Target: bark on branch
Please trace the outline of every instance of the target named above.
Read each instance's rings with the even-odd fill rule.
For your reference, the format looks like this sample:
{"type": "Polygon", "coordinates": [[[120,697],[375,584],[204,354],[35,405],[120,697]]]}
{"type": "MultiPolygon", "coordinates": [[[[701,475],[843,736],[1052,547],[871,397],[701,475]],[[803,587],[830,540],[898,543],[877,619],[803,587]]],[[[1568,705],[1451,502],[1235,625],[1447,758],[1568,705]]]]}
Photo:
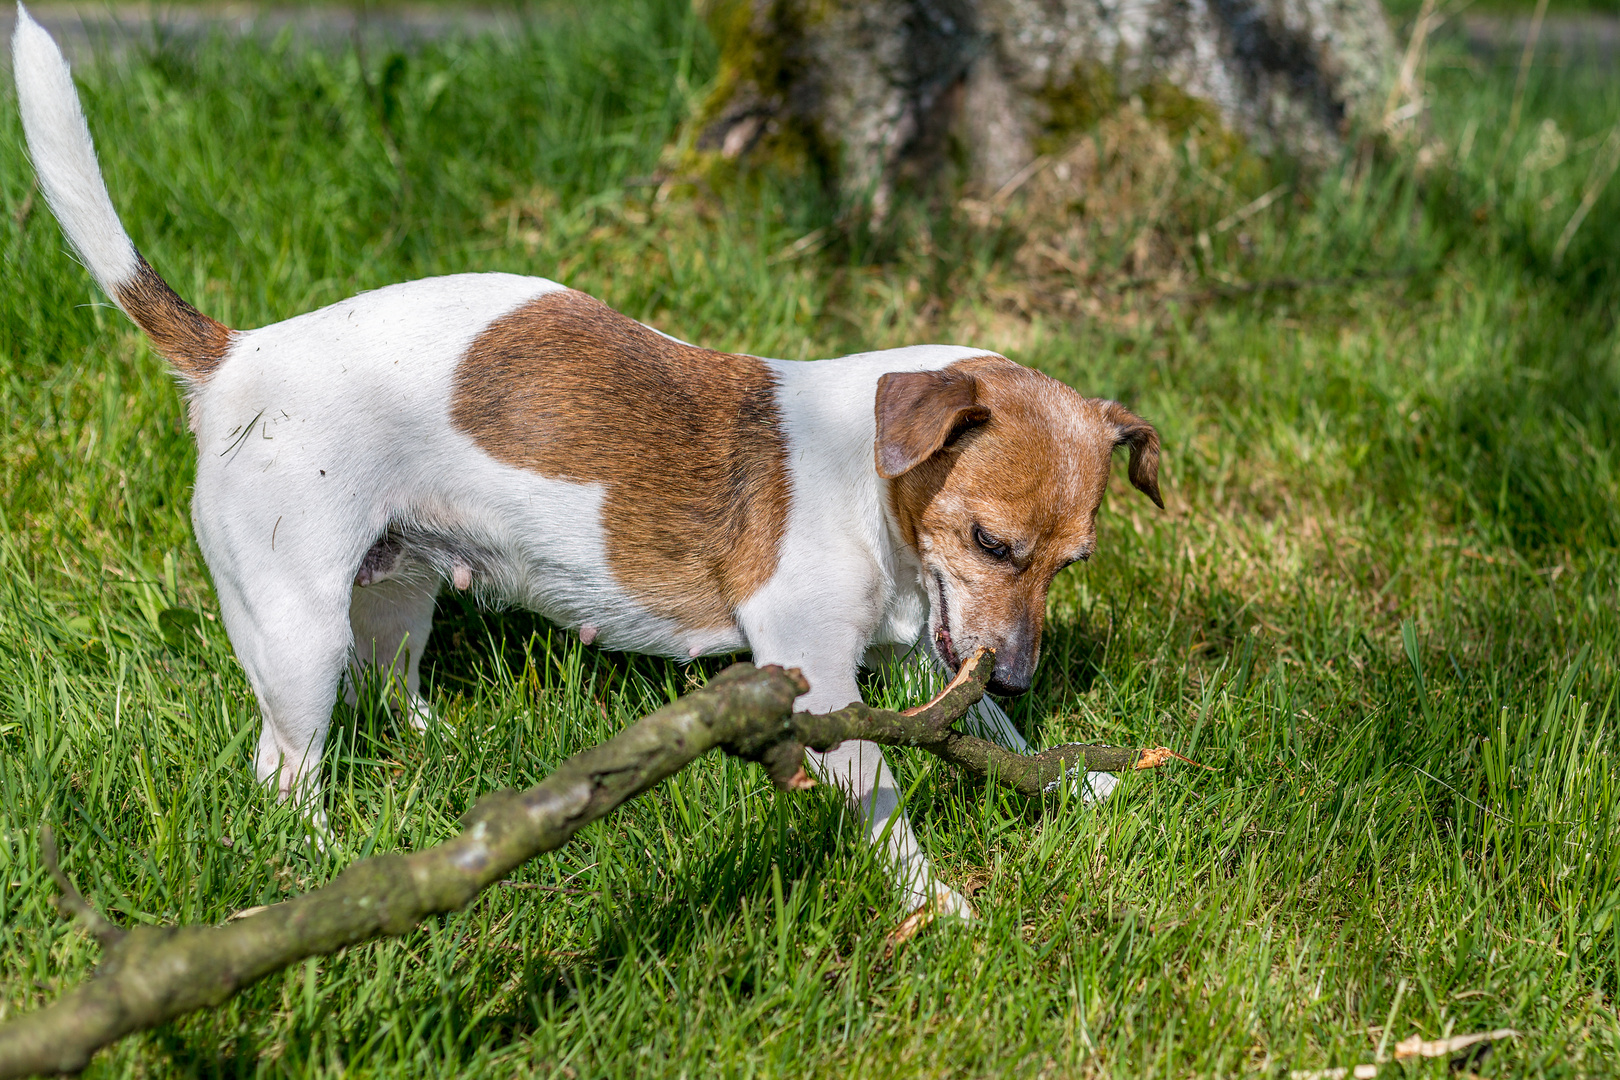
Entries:
{"type": "Polygon", "coordinates": [[[254,982],[307,957],[325,955],[372,939],[405,934],[431,915],[457,910],[529,859],[564,845],[576,832],[716,748],[763,764],[777,784],[790,790],[812,786],[803,770],[803,747],[825,750],[848,738],[922,749],[1032,796],[1053,789],[1068,771],[1152,767],[1154,751],[1068,745],[1026,759],[950,728],[983,695],[994,657],[983,652],[967,663],[938,699],[902,714],[857,704],[830,714],[792,713],[793,700],[809,688],[797,671],[734,664],[699,690],[643,718],[611,739],[565,760],[549,778],[526,791],[501,790],[483,796],[463,817],[464,831],[443,844],[412,854],[386,854],[355,863],[322,888],[219,926],[135,927],[123,932],[95,911],[60,870],[49,829],[42,834],[44,860],[60,891],[59,910],[78,919],[104,945],[104,960],[93,977],[43,1008],[0,1025],[0,1078],[78,1072],[98,1050],[125,1036],[223,1001],[254,982]]]}
{"type": "Polygon", "coordinates": [[[1140,749],[1099,745],[1065,744],[1031,755],[1018,754],[981,738],[956,731],[953,726],[982,695],[993,668],[993,653],[981,652],[962,665],[954,679],[936,699],[926,705],[903,713],[877,709],[859,702],[827,714],[798,713],[793,718],[795,734],[805,746],[823,751],[848,739],[863,739],[885,745],[918,747],[981,778],[987,778],[1031,797],[1055,793],[1065,778],[1077,779],[1080,772],[1118,772],[1156,767],[1171,758],[1188,761],[1166,748],[1140,749]]]}

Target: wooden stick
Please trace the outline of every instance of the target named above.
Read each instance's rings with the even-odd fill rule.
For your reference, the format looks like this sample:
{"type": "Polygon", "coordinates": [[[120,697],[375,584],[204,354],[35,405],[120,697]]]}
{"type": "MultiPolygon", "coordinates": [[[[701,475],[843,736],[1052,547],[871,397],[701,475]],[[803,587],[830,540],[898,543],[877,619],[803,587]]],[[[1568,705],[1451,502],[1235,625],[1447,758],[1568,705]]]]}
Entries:
{"type": "Polygon", "coordinates": [[[355,863],[322,888],[277,904],[248,910],[217,926],[136,927],[121,931],[92,907],[61,871],[50,828],[42,829],[43,858],[60,892],[59,910],[79,920],[103,945],[105,960],[94,976],[43,1008],[0,1025],[0,1078],[78,1072],[101,1047],[198,1009],[217,1006],[243,988],[300,960],[382,937],[403,935],[433,914],[458,910],[531,858],[564,845],[579,830],[716,748],[762,764],[779,786],[791,790],[811,786],[803,770],[804,747],[826,750],[849,738],[925,749],[972,772],[1033,796],[1051,792],[1082,767],[1096,771],[1153,767],[1171,753],[1112,747],[1064,746],[1025,758],[951,728],[980,698],[993,670],[994,655],[983,651],[964,665],[940,697],[906,714],[857,704],[830,714],[792,713],[792,702],[809,688],[797,671],[737,663],[700,689],[643,718],[611,739],[563,761],[550,777],[526,791],[501,790],[485,795],[463,817],[464,831],[445,843],[411,854],[384,854],[355,863]]]}
{"type": "MultiPolygon", "coordinates": [[[[205,1007],[217,1006],[245,987],[304,958],[328,954],[371,939],[405,934],[430,915],[457,910],[529,859],[562,846],[581,828],[747,730],[787,723],[794,698],[808,689],[800,676],[782,669],[735,665],[699,690],[645,717],[606,742],[565,760],[549,778],[527,791],[498,790],[483,797],[463,817],[464,831],[445,843],[411,854],[384,854],[355,863],[322,888],[219,926],[134,927],[115,940],[109,924],[67,884],[63,907],[79,916],[107,947],[98,974],[40,1010],[0,1025],[0,1077],[71,1073],[83,1069],[96,1051],[127,1035],[205,1007]]],[[[47,864],[55,863],[54,843],[47,843],[47,864]]],[[[67,881],[55,870],[59,888],[67,881]]]]}

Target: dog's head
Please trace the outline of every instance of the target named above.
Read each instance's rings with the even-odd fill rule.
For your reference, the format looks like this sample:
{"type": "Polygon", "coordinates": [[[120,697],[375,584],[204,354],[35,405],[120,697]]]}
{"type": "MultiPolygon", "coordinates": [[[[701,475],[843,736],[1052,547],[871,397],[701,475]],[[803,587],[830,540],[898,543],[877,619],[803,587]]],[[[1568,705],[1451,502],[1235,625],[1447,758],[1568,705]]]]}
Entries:
{"type": "Polygon", "coordinates": [[[997,356],[957,362],[937,371],[886,374],[877,385],[876,471],[889,482],[889,501],[903,535],[919,556],[930,601],[930,639],[938,656],[952,672],[981,646],[996,651],[995,673],[989,689],[1004,695],[1028,690],[1038,661],[1048,589],[1059,570],[1091,555],[1095,546],[1095,518],[1107,485],[1114,448],[1130,447],[1129,480],[1162,509],[1158,486],[1159,438],[1153,427],[1115,401],[1085,398],[1052,378],[997,356]]]}

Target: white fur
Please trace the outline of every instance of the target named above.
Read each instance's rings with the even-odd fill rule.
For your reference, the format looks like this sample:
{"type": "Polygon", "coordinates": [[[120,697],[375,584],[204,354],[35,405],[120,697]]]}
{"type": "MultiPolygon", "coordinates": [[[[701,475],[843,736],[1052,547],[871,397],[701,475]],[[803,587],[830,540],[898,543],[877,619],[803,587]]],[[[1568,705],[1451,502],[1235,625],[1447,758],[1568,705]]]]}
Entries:
{"type": "Polygon", "coordinates": [[[48,33],[33,19],[19,1],[13,39],[13,62],[21,115],[28,145],[45,198],[69,239],[95,280],[112,297],[117,285],[133,276],[138,266],[136,250],[120,222],[101,175],[91,137],[81,109],[67,61],[48,33]]]}
{"type": "MultiPolygon", "coordinates": [[[[255,770],[285,794],[308,792],[345,667],[383,675],[413,723],[427,719],[418,674],[438,589],[446,578],[494,600],[523,605],[605,647],[681,658],[751,649],[757,662],[801,667],[813,687],[800,706],[828,710],[858,699],[857,668],[869,651],[908,647],[927,635],[930,606],[918,559],[899,535],[873,461],[875,389],[883,373],[939,368],[983,351],[929,345],[817,362],[771,361],[788,458],[791,505],[775,574],[739,607],[735,626],[692,632],[647,610],[615,578],[606,554],[600,485],[553,479],[491,459],[450,417],[455,372],[469,346],[493,321],[561,285],[507,274],[465,274],[392,285],[264,328],[237,333],[219,367],[192,388],[192,421],[199,449],[192,515],[200,547],[214,578],[223,621],[265,715],[255,770]],[[383,537],[402,537],[402,557],[355,581],[369,548],[383,537]]],[[[50,206],[96,278],[109,292],[136,270],[138,258],[107,195],[65,62],[47,34],[20,9],[13,49],[27,136],[50,206]]],[[[899,792],[877,746],[851,742],[813,762],[821,776],[846,790],[916,903],[943,893],[949,908],[966,912],[962,898],[937,884],[900,807],[899,792]]],[[[1020,751],[1027,745],[999,708],[987,700],[973,718],[981,730],[1020,751]]]]}

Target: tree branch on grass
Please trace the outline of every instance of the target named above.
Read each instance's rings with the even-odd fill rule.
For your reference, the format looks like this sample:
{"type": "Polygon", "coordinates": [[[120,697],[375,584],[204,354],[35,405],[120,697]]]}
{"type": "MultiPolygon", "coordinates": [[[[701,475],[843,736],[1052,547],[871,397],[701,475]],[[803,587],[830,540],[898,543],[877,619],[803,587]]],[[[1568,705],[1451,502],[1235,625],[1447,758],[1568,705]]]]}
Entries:
{"type": "Polygon", "coordinates": [[[955,678],[931,703],[903,712],[877,709],[859,702],[827,714],[796,714],[793,719],[796,738],[812,749],[825,750],[845,740],[862,739],[890,746],[909,746],[923,749],[981,778],[990,779],[1029,797],[1055,793],[1064,778],[1077,779],[1081,771],[1114,772],[1153,768],[1172,758],[1197,765],[1166,747],[1143,749],[1067,743],[1032,755],[1018,754],[991,742],[954,730],[953,726],[981,696],[993,668],[993,654],[982,651],[961,666],[955,678]]]}
{"type": "Polygon", "coordinates": [[[1079,769],[1108,770],[1154,767],[1173,753],[1070,745],[1025,758],[951,728],[982,695],[993,669],[993,654],[980,652],[935,700],[903,714],[856,704],[829,714],[792,713],[792,702],[809,688],[797,671],[739,663],[718,674],[706,686],[648,715],[609,740],[563,761],[550,777],[526,791],[500,790],[482,797],[463,817],[464,831],[444,843],[409,855],[387,854],[358,861],[320,889],[213,926],[135,927],[123,932],[90,906],[60,869],[53,834],[42,828],[42,857],[60,893],[57,907],[102,942],[106,957],[94,976],[43,1008],[0,1025],[0,1078],[78,1072],[98,1050],[120,1038],[224,1001],[243,988],[300,960],[382,937],[404,935],[431,915],[459,910],[530,858],[563,846],[576,832],[716,748],[762,764],[779,786],[790,791],[814,786],[802,768],[804,747],[825,750],[848,738],[919,748],[1028,795],[1049,792],[1079,769]]]}

